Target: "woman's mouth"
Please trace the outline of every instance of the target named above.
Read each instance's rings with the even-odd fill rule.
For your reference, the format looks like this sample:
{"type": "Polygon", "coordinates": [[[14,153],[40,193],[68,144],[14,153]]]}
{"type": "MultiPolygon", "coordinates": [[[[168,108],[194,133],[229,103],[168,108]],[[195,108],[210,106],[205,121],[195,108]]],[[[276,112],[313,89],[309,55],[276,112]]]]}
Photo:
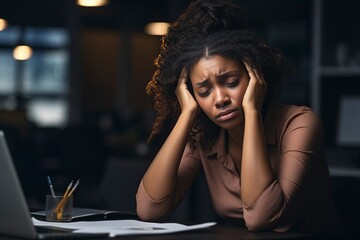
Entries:
{"type": "Polygon", "coordinates": [[[238,115],[238,110],[236,109],[231,109],[221,112],[217,115],[216,116],[217,121],[223,122],[226,121],[230,120],[234,118],[238,115]]]}

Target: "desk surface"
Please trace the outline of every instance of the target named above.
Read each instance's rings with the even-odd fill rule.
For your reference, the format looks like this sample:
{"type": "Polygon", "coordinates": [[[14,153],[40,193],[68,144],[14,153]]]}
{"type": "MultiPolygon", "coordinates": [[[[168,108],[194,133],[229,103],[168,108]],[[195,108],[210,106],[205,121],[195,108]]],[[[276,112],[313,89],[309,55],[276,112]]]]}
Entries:
{"type": "MultiPolygon", "coordinates": [[[[217,225],[208,229],[204,229],[200,230],[185,232],[161,235],[154,235],[132,236],[121,236],[114,238],[106,238],[107,240],[118,239],[143,240],[202,240],[230,240],[261,239],[318,239],[314,236],[311,236],[302,234],[292,233],[263,232],[251,232],[244,228],[231,226],[217,225]]],[[[14,240],[17,238],[12,238],[4,236],[0,236],[0,240],[14,240]]],[[[92,240],[96,240],[95,238],[91,238],[92,240]]]]}
{"type": "Polygon", "coordinates": [[[249,232],[246,228],[220,225],[216,225],[208,229],[199,230],[179,233],[174,234],[147,236],[139,236],[127,237],[127,239],[136,240],[184,240],[224,240],[262,239],[316,239],[315,237],[303,234],[293,233],[262,232],[249,232]]]}

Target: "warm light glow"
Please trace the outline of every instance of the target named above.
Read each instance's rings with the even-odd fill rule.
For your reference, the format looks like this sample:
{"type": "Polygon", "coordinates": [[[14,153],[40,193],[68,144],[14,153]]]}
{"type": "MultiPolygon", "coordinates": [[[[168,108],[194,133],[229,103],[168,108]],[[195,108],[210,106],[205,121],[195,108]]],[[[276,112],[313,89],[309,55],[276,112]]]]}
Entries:
{"type": "Polygon", "coordinates": [[[5,19],[1,19],[0,17],[0,31],[4,30],[6,28],[8,24],[6,20],[5,19]]]}
{"type": "Polygon", "coordinates": [[[24,45],[19,45],[14,49],[13,54],[14,59],[19,60],[27,60],[31,57],[32,53],[32,48],[28,46],[24,45]]]}
{"type": "Polygon", "coordinates": [[[154,23],[150,23],[145,26],[145,31],[147,34],[154,35],[164,35],[168,32],[167,31],[170,24],[165,22],[152,22],[154,23]]]}
{"type": "Polygon", "coordinates": [[[29,118],[39,126],[42,127],[54,127],[54,126],[58,127],[65,126],[67,122],[68,114],[68,110],[67,105],[64,101],[37,99],[39,100],[33,100],[28,102],[27,109],[27,113],[29,118]]]}
{"type": "Polygon", "coordinates": [[[80,6],[87,7],[98,7],[107,5],[109,2],[109,0],[77,0],[77,4],[80,6]]]}

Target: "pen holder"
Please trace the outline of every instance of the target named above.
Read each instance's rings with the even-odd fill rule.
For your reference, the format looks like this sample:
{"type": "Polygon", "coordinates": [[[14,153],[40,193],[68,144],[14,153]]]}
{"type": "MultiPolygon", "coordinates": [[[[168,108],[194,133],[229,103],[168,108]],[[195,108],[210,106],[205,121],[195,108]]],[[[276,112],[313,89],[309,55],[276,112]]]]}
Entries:
{"type": "Polygon", "coordinates": [[[63,222],[67,222],[71,221],[72,217],[73,201],[73,196],[66,197],[62,196],[58,196],[46,195],[46,220],[49,221],[63,222]]]}

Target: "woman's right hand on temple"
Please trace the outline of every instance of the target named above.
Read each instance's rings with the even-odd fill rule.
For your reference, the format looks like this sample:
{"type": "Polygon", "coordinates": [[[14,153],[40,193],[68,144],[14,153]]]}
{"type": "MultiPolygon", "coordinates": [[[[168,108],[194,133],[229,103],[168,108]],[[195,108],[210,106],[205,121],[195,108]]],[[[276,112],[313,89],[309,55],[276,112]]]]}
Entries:
{"type": "Polygon", "coordinates": [[[181,109],[182,113],[188,111],[196,114],[199,112],[199,108],[198,104],[191,93],[190,92],[186,83],[188,79],[186,70],[183,68],[180,75],[176,89],[175,93],[179,102],[181,109]]]}

